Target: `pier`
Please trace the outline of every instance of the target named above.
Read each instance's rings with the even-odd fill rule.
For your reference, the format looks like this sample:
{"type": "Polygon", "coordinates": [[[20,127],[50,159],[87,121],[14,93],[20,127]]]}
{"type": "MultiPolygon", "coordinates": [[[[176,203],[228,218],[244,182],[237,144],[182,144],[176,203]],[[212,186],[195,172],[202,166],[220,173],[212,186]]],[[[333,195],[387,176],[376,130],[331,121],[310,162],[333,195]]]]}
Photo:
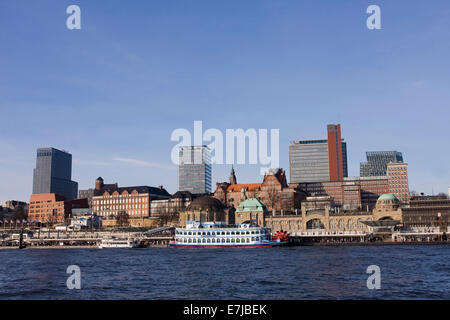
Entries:
{"type": "Polygon", "coordinates": [[[132,239],[137,241],[143,247],[166,247],[173,238],[172,231],[174,227],[163,227],[149,230],[144,232],[99,231],[92,232],[84,231],[61,231],[47,230],[43,231],[37,230],[8,230],[0,233],[0,248],[19,248],[22,243],[22,247],[27,248],[62,247],[64,248],[81,247],[98,247],[102,240],[114,237],[122,239],[132,239]]]}

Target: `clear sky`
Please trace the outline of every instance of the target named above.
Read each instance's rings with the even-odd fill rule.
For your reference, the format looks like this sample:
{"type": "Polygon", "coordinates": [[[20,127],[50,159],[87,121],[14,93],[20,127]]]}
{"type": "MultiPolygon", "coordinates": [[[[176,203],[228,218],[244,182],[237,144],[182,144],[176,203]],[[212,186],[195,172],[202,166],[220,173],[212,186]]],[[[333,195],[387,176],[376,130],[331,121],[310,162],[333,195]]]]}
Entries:
{"type": "MultiPolygon", "coordinates": [[[[232,129],[241,128],[280,129],[280,166],[288,170],[288,145],[291,140],[326,138],[326,123],[341,123],[343,136],[348,144],[349,175],[359,176],[359,162],[365,161],[365,151],[400,150],[409,166],[410,189],[428,193],[447,192],[450,182],[450,4],[449,0],[415,1],[250,0],[96,1],[49,1],[1,0],[0,5],[0,202],[10,199],[28,200],[32,189],[32,172],[35,165],[36,148],[49,146],[70,151],[73,156],[73,179],[79,182],[79,188],[93,187],[95,178],[102,176],[106,183],[117,182],[121,185],[164,185],[170,193],[177,190],[177,170],[170,160],[170,152],[175,143],[169,140],[173,129],[185,128],[193,132],[193,120],[202,120],[204,128],[232,129]],[[368,30],[366,8],[373,3],[381,7],[382,30],[368,30]],[[81,30],[68,30],[66,9],[71,3],[81,6],[81,30]]],[[[260,182],[259,165],[235,166],[238,182],[260,182]]],[[[230,165],[215,165],[213,169],[213,183],[228,180],[230,165]]]]}

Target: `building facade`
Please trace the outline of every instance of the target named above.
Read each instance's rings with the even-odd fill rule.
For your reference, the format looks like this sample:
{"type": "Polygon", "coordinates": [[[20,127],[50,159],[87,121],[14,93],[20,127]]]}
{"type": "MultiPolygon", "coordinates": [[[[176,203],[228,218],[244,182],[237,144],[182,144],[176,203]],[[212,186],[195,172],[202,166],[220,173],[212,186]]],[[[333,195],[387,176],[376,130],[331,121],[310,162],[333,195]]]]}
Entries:
{"type": "Polygon", "coordinates": [[[388,192],[393,194],[399,199],[401,203],[408,203],[410,196],[409,189],[408,174],[407,163],[388,163],[387,166],[388,190],[388,192]]]}
{"type": "Polygon", "coordinates": [[[178,178],[178,191],[188,191],[194,194],[211,193],[211,179],[212,173],[210,149],[206,146],[184,146],[179,148],[178,178]]]}
{"type": "Polygon", "coordinates": [[[403,157],[401,152],[393,151],[374,151],[370,152],[366,152],[367,162],[360,162],[360,177],[381,176],[387,176],[387,167],[388,163],[403,163],[403,157]]]}
{"type": "Polygon", "coordinates": [[[300,204],[305,195],[305,193],[299,189],[298,185],[288,185],[284,169],[278,168],[275,169],[269,169],[265,175],[262,183],[237,184],[235,175],[233,169],[230,178],[230,182],[217,183],[214,196],[227,206],[237,208],[241,202],[249,198],[254,198],[260,201],[271,211],[276,211],[293,212],[296,208],[300,208],[300,204]]]}
{"type": "Polygon", "coordinates": [[[300,189],[310,196],[330,196],[334,198],[336,205],[349,210],[355,209],[358,210],[373,210],[380,195],[387,193],[392,193],[399,199],[402,204],[407,204],[409,201],[408,172],[406,163],[389,163],[387,166],[387,176],[348,177],[338,182],[326,182],[304,183],[300,183],[300,189]]]}
{"type": "Polygon", "coordinates": [[[309,196],[331,196],[334,200],[337,206],[345,210],[370,210],[374,207],[379,196],[389,191],[388,177],[353,177],[351,178],[345,178],[344,181],[338,182],[327,182],[305,183],[300,184],[300,189],[304,191],[309,196]]]}
{"type": "Polygon", "coordinates": [[[73,199],[77,198],[77,194],[78,186],[77,182],[71,180],[72,168],[72,156],[70,153],[53,148],[38,148],[37,150],[36,167],[33,173],[33,194],[43,194],[54,193],[62,196],[68,199],[73,199]]]}
{"type": "Polygon", "coordinates": [[[87,199],[66,199],[62,196],[54,193],[50,193],[46,194],[31,194],[30,200],[28,218],[29,221],[37,221],[43,223],[63,223],[67,222],[71,215],[72,209],[89,208],[87,199]]]}
{"type": "Polygon", "coordinates": [[[289,147],[290,175],[290,183],[324,182],[325,181],[342,181],[344,177],[348,177],[347,151],[347,147],[341,136],[341,127],[339,123],[338,125],[327,125],[328,139],[318,140],[304,140],[292,142],[289,147]]]}
{"type": "Polygon", "coordinates": [[[437,196],[415,196],[410,199],[409,206],[402,208],[402,212],[403,222],[406,227],[415,228],[423,228],[438,227],[441,222],[443,222],[447,228],[450,218],[450,199],[437,196]]]}
{"type": "Polygon", "coordinates": [[[218,222],[222,221],[228,224],[235,224],[234,213],[234,209],[228,208],[222,204],[223,203],[214,197],[205,195],[206,196],[201,196],[193,200],[189,206],[184,210],[179,213],[179,225],[185,227],[187,221],[212,222],[218,222]]]}
{"type": "Polygon", "coordinates": [[[368,231],[368,227],[362,221],[372,221],[373,217],[372,212],[358,211],[346,212],[335,206],[333,198],[328,196],[308,197],[302,202],[301,211],[288,215],[267,215],[265,219],[265,225],[270,228],[272,232],[284,230],[293,235],[299,233],[313,231],[324,231],[333,233],[344,232],[359,232],[368,231]]]}
{"type": "Polygon", "coordinates": [[[90,188],[88,189],[79,190],[78,193],[78,198],[82,199],[83,198],[89,199],[88,200],[89,206],[91,209],[92,205],[92,201],[94,194],[95,189],[93,188],[90,188]]]}
{"type": "Polygon", "coordinates": [[[124,213],[128,214],[130,218],[138,218],[151,217],[151,202],[154,200],[170,199],[170,195],[162,186],[156,187],[142,186],[118,187],[118,183],[112,184],[104,184],[103,178],[99,177],[96,181],[96,186],[94,191],[94,195],[92,199],[92,211],[101,217],[115,217],[120,213],[124,213]]]}

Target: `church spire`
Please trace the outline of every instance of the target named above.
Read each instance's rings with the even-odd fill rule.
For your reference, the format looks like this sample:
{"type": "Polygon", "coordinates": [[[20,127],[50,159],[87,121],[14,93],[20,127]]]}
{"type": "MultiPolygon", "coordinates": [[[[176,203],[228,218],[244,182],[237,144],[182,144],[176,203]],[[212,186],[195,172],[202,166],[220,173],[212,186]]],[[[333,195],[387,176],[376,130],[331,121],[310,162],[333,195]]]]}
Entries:
{"type": "Polygon", "coordinates": [[[237,184],[236,176],[235,173],[233,165],[231,171],[229,181],[231,185],[236,184],[237,184]]]}

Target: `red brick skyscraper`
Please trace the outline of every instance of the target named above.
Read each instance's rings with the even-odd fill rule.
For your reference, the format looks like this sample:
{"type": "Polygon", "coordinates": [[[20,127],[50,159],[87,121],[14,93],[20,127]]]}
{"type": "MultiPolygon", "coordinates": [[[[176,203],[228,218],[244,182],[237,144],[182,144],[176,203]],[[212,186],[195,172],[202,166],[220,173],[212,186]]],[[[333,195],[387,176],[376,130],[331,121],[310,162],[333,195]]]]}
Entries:
{"type": "Polygon", "coordinates": [[[329,170],[329,175],[330,181],[342,181],[344,176],[343,163],[342,141],[341,136],[341,130],[340,123],[336,125],[327,125],[328,137],[328,148],[329,170]]]}

